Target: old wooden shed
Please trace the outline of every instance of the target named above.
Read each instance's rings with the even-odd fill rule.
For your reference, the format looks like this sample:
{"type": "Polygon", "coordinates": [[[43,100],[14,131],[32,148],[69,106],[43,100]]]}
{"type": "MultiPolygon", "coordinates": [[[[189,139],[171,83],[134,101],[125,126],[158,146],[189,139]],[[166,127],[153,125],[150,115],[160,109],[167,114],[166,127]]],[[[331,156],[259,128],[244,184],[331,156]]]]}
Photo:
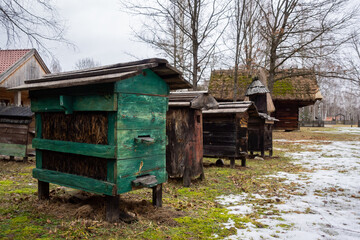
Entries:
{"type": "Polygon", "coordinates": [[[31,153],[31,143],[33,136],[34,126],[33,115],[34,115],[31,111],[30,107],[6,106],[0,106],[0,155],[10,156],[10,158],[17,157],[26,157],[31,153]]]}
{"type": "Polygon", "coordinates": [[[106,216],[109,221],[116,220],[119,216],[118,195],[139,188],[148,187],[153,189],[153,205],[161,206],[162,183],[166,182],[167,178],[166,167],[166,113],[168,106],[168,95],[171,90],[191,87],[179,71],[169,65],[165,59],[147,59],[145,60],[64,73],[48,75],[36,80],[26,81],[26,85],[15,89],[30,89],[31,109],[35,112],[36,124],[36,137],[33,141],[33,145],[36,149],[36,167],[33,171],[33,176],[39,180],[39,198],[49,198],[49,182],[107,196],[106,206],[107,206],[106,216]]]}
{"type": "MultiPolygon", "coordinates": [[[[321,100],[322,98],[314,71],[307,69],[286,69],[275,76],[276,80],[273,87],[273,91],[271,94],[273,102],[274,102],[275,110],[271,115],[272,116],[279,120],[279,121],[274,124],[275,129],[289,131],[299,129],[299,108],[306,106],[313,105],[317,100],[321,100]]],[[[209,84],[209,90],[216,99],[218,101],[233,101],[234,97],[233,84],[233,70],[216,70],[212,72],[209,84]]],[[[251,83],[254,76],[259,76],[262,81],[261,76],[262,74],[264,79],[263,83],[267,82],[267,73],[260,74],[263,70],[256,70],[252,72],[245,70],[241,70],[239,74],[236,100],[239,101],[245,100],[245,92],[247,88],[251,83]]]]}
{"type": "Polygon", "coordinates": [[[14,91],[8,91],[8,89],[22,85],[26,80],[38,78],[50,72],[46,65],[38,53],[35,49],[11,49],[7,50],[0,50],[0,104],[13,105],[19,106],[21,105],[26,106],[30,106],[30,101],[28,97],[28,91],[24,90],[14,91]]]}
{"type": "Polygon", "coordinates": [[[246,166],[246,159],[248,148],[248,126],[249,118],[258,118],[259,116],[257,109],[253,102],[245,101],[241,102],[219,102],[219,108],[217,109],[203,110],[203,126],[204,156],[208,157],[225,158],[230,159],[230,166],[235,167],[235,160],[240,159],[242,166],[246,166]]]}
{"type": "Polygon", "coordinates": [[[270,112],[274,110],[272,101],[271,97],[268,93],[270,92],[262,82],[256,77],[248,87],[245,94],[247,100],[253,101],[259,113],[259,117],[255,118],[250,118],[248,125],[248,150],[253,156],[253,152],[260,152],[263,158],[265,151],[269,151],[269,156],[272,156],[273,148],[273,144],[272,134],[274,122],[278,120],[269,116],[270,112]]]}
{"type": "Polygon", "coordinates": [[[183,178],[183,183],[187,188],[191,182],[191,178],[199,177],[204,178],[203,163],[203,136],[202,113],[202,109],[210,109],[219,107],[217,101],[210,95],[206,92],[188,91],[190,92],[172,92],[169,97],[169,109],[166,118],[166,128],[168,140],[168,143],[166,151],[166,168],[170,178],[183,178]]]}

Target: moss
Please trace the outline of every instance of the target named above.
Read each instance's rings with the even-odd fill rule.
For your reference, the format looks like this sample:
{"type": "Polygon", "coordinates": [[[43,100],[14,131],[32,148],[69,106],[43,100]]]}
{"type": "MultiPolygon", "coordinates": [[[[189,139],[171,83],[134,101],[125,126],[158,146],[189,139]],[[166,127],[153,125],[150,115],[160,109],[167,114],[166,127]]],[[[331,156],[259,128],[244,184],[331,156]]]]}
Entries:
{"type": "Polygon", "coordinates": [[[285,79],[283,80],[277,81],[274,83],[273,90],[273,96],[283,96],[289,94],[293,94],[295,93],[295,89],[290,80],[285,79]]]}

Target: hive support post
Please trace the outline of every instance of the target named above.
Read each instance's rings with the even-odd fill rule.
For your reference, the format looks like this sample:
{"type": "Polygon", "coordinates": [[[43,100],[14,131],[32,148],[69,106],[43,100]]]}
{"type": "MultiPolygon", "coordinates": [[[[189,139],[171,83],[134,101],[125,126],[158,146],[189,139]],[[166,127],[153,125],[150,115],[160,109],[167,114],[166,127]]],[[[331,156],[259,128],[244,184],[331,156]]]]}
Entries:
{"type": "Polygon", "coordinates": [[[230,158],[230,168],[235,168],[235,158],[231,157],[233,158],[230,158]]]}
{"type": "Polygon", "coordinates": [[[241,165],[242,167],[246,167],[246,156],[242,156],[241,159],[241,165]]]}
{"type": "Polygon", "coordinates": [[[188,167],[185,167],[183,177],[183,186],[185,187],[189,187],[191,183],[190,170],[188,167]]]}
{"type": "Polygon", "coordinates": [[[45,200],[49,199],[49,183],[47,182],[45,182],[38,180],[38,199],[41,200],[45,200]]]}
{"type": "Polygon", "coordinates": [[[273,150],[271,148],[269,151],[269,155],[271,158],[273,154],[273,150]]]}
{"type": "Polygon", "coordinates": [[[152,188],[153,192],[152,193],[152,202],[154,206],[158,207],[162,207],[162,184],[159,184],[153,187],[152,188]]]}
{"type": "Polygon", "coordinates": [[[203,164],[201,161],[201,173],[199,178],[201,179],[199,180],[205,180],[205,177],[203,164]]]}
{"type": "Polygon", "coordinates": [[[120,213],[119,202],[119,195],[111,196],[106,195],[105,201],[106,211],[106,221],[110,222],[114,222],[118,221],[120,213]]]}

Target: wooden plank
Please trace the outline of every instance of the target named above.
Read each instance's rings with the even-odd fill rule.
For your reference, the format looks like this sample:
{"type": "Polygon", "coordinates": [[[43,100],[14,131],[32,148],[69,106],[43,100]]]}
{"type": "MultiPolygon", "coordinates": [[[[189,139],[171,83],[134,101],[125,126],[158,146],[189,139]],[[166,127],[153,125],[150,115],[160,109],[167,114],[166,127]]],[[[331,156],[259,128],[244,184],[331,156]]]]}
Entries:
{"type": "Polygon", "coordinates": [[[25,157],[26,155],[26,145],[16,144],[0,143],[0,155],[12,156],[21,157],[25,157]]]}
{"type": "Polygon", "coordinates": [[[115,158],[115,146],[111,145],[90,144],[73,142],[53,140],[34,138],[32,144],[34,148],[44,150],[68,153],[78,154],[87,156],[91,156],[103,158],[115,158]]]}
{"type": "Polygon", "coordinates": [[[61,80],[52,82],[52,81],[22,85],[17,87],[12,88],[12,90],[35,90],[53,88],[59,88],[79,86],[86,85],[106,83],[111,82],[120,81],[125,79],[130,78],[139,74],[139,71],[130,71],[132,72],[119,73],[96,76],[72,79],[71,81],[67,80],[61,80]]]}
{"type": "Polygon", "coordinates": [[[130,102],[126,104],[120,105],[121,111],[118,111],[117,122],[117,129],[146,129],[163,128],[166,123],[166,103],[163,102],[165,101],[161,101],[156,103],[134,103],[130,102]]]}
{"type": "Polygon", "coordinates": [[[35,115],[35,137],[38,138],[42,138],[42,121],[41,114],[37,113],[35,115]]]}
{"type": "Polygon", "coordinates": [[[208,145],[204,145],[204,149],[203,147],[204,152],[204,156],[211,157],[236,157],[237,155],[236,151],[235,146],[218,146],[208,145]]]}
{"type": "Polygon", "coordinates": [[[166,96],[169,95],[169,88],[168,84],[150,69],[142,70],[142,74],[120,81],[116,82],[115,87],[115,91],[119,93],[135,93],[139,94],[158,95],[166,96]]]}
{"type": "MultiPolygon", "coordinates": [[[[76,96],[72,96],[72,107],[73,111],[117,111],[117,100],[116,95],[112,94],[108,94],[106,95],[96,95],[76,96]]],[[[60,96],[59,95],[55,96],[51,96],[39,97],[32,99],[31,108],[33,112],[45,112],[60,111],[64,111],[64,109],[60,103],[60,96]]]]}
{"type": "Polygon", "coordinates": [[[121,159],[136,158],[147,156],[156,155],[166,154],[166,136],[165,129],[161,130],[157,129],[143,129],[139,130],[117,130],[117,159],[121,159]],[[155,141],[152,143],[148,143],[138,142],[134,139],[140,136],[147,136],[153,138],[155,141]]]}
{"type": "Polygon", "coordinates": [[[9,129],[13,128],[26,130],[28,129],[28,125],[24,124],[12,124],[4,123],[0,123],[0,129],[5,128],[11,128],[9,129]]]}
{"type": "Polygon", "coordinates": [[[131,176],[138,176],[143,175],[149,172],[166,167],[166,162],[165,155],[152,155],[154,156],[150,156],[141,158],[137,158],[122,160],[118,160],[117,163],[117,167],[118,177],[123,178],[125,178],[131,176]]]}
{"type": "MultiPolygon", "coordinates": [[[[118,175],[117,182],[117,193],[120,194],[124,193],[137,189],[132,186],[132,180],[133,182],[136,178],[136,176],[130,176],[126,178],[120,178],[118,175]]],[[[160,169],[153,171],[147,173],[150,175],[155,175],[158,183],[159,184],[166,182],[168,177],[166,170],[166,168],[162,168],[164,169],[160,169]]]]}
{"type": "Polygon", "coordinates": [[[27,145],[27,140],[28,142],[27,136],[27,132],[22,134],[12,133],[7,133],[5,134],[0,132],[0,143],[17,144],[23,145],[27,145]]]}
{"type": "Polygon", "coordinates": [[[115,112],[109,112],[108,115],[108,136],[107,134],[108,140],[108,144],[111,145],[116,145],[116,134],[117,122],[116,124],[117,119],[116,117],[117,113],[115,112]]]}
{"type": "Polygon", "coordinates": [[[113,183],[117,183],[115,182],[116,178],[116,171],[117,173],[116,169],[117,167],[116,160],[114,159],[108,159],[107,162],[107,181],[113,183]]]}
{"type": "Polygon", "coordinates": [[[116,186],[115,184],[104,181],[94,179],[81,176],[54,171],[34,168],[33,171],[33,177],[41,181],[46,182],[52,183],[68,187],[86,191],[99,194],[105,194],[110,196],[114,196],[116,192],[116,186]]]}
{"type": "Polygon", "coordinates": [[[42,169],[42,161],[43,157],[42,152],[41,150],[35,150],[36,154],[36,168],[41,169],[42,169]]]}

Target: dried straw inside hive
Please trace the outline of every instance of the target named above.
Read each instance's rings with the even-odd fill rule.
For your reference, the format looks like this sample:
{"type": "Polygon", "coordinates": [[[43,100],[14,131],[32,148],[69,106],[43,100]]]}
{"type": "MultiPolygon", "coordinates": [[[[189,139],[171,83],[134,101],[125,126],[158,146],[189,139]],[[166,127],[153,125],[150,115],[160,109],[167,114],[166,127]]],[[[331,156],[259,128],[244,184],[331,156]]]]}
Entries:
{"type": "Polygon", "coordinates": [[[78,175],[100,180],[107,180],[107,159],[100,158],[73,154],[56,152],[48,151],[43,151],[42,160],[42,164],[44,169],[46,169],[60,172],[78,175]]]}
{"type": "Polygon", "coordinates": [[[96,144],[108,144],[107,138],[108,130],[108,116],[106,112],[76,112],[67,115],[59,112],[59,113],[41,113],[42,125],[42,137],[45,139],[67,141],[83,143],[96,144]]]}

